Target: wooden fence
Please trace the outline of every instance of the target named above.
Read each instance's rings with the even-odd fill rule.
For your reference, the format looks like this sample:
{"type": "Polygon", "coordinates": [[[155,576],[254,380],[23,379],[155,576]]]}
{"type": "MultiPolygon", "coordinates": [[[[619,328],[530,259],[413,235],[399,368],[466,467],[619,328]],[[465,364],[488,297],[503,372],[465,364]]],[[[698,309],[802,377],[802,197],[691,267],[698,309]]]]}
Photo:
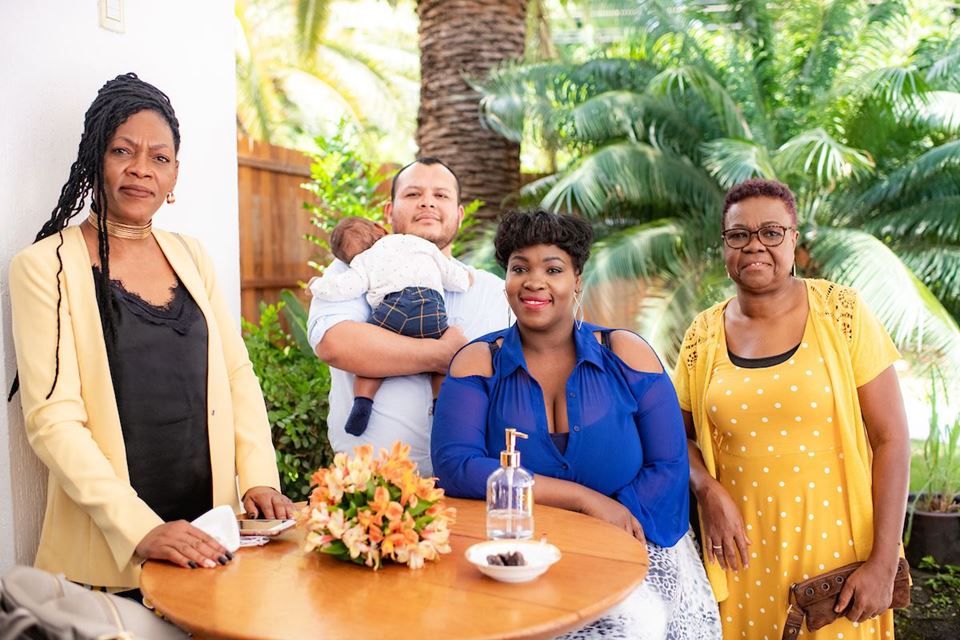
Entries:
{"type": "Polygon", "coordinates": [[[244,318],[252,322],[259,319],[259,302],[275,303],[284,288],[299,292],[305,303],[310,298],[300,290],[300,283],[315,275],[307,264],[308,260],[326,261],[326,256],[320,254],[318,247],[304,238],[305,234],[319,232],[310,222],[310,214],[302,205],[312,196],[299,185],[309,180],[310,160],[300,152],[238,137],[239,234],[240,238],[241,310],[244,318]]]}

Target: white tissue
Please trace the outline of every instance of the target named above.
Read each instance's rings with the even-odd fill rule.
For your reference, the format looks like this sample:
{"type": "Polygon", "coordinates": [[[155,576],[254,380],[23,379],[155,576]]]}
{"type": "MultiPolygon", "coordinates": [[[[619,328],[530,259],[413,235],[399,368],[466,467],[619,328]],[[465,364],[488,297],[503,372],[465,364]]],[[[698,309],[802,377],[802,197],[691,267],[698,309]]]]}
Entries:
{"type": "Polygon", "coordinates": [[[192,524],[212,537],[232,553],[240,547],[240,536],[236,516],[229,505],[221,505],[210,510],[194,520],[192,524]]]}

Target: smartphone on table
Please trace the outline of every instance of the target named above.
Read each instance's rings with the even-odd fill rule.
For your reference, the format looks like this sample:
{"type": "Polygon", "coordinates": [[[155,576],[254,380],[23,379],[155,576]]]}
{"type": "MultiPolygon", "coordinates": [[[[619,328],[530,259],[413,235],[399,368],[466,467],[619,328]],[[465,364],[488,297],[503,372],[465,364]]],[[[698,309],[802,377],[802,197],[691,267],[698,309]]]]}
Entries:
{"type": "Polygon", "coordinates": [[[292,519],[283,520],[279,519],[244,519],[238,521],[241,536],[271,536],[276,535],[294,526],[297,522],[292,519]]]}

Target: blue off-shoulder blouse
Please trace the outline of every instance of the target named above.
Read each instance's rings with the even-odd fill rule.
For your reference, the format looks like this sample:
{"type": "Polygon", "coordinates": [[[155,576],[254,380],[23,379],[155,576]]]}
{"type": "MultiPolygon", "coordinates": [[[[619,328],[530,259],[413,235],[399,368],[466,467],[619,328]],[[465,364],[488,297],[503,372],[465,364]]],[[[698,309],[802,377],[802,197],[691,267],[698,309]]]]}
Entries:
{"type": "Polygon", "coordinates": [[[516,440],[523,467],[534,473],[576,482],[618,500],[638,519],[648,540],[662,546],[673,546],[689,528],[689,468],[686,437],[676,393],[667,373],[636,372],[596,339],[594,332],[610,330],[584,323],[580,329],[573,328],[577,360],[565,387],[570,438],[563,454],[549,435],[542,389],[527,369],[517,326],[485,335],[474,342],[491,343],[502,337],[502,346],[493,356],[493,376],[446,377],[435,410],[431,442],[432,463],[441,486],[452,496],[481,499],[485,497],[486,479],[499,465],[499,452],[505,448],[505,428],[514,427],[530,437],[516,440]]]}

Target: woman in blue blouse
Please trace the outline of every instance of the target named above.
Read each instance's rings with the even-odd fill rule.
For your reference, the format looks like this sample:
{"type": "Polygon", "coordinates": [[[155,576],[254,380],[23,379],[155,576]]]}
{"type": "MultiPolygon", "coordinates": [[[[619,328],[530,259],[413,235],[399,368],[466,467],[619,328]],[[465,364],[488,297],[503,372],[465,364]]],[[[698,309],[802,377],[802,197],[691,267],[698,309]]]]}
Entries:
{"type": "Polygon", "coordinates": [[[463,348],[452,362],[437,404],[432,435],[432,461],[441,485],[453,496],[484,498],[486,478],[499,466],[498,454],[504,447],[504,429],[512,426],[530,435],[517,443],[523,465],[535,474],[534,496],[538,503],[581,512],[610,522],[647,544],[650,560],[649,575],[631,596],[604,618],[572,634],[571,638],[603,637],[720,639],[718,611],[689,531],[687,445],[675,391],[655,352],[644,340],[629,331],[603,329],[574,318],[581,308],[581,274],[593,240],[590,225],[578,218],[542,212],[511,212],[502,219],[495,240],[497,262],[506,270],[505,293],[518,321],[510,328],[484,336],[463,348]]]}

